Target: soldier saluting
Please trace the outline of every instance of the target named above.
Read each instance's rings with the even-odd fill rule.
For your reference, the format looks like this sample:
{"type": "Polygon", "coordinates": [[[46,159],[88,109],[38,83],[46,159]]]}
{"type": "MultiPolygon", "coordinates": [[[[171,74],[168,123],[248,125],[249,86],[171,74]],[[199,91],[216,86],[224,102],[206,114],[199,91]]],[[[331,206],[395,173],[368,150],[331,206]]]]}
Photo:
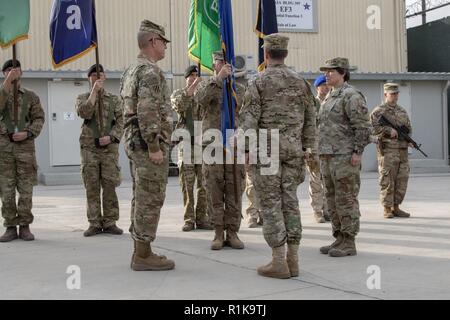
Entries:
{"type": "Polygon", "coordinates": [[[45,121],[45,115],[38,96],[33,92],[22,87],[20,81],[22,74],[20,62],[16,59],[16,66],[13,66],[13,60],[7,60],[2,68],[5,79],[0,88],[0,187],[2,199],[2,214],[6,231],[0,238],[0,242],[9,242],[19,237],[26,241],[34,241],[34,236],[31,232],[29,226],[33,221],[32,206],[32,200],[33,186],[37,185],[37,167],[34,141],[39,135],[45,121]],[[15,115],[13,93],[14,81],[17,81],[17,100],[18,104],[17,115],[15,115]],[[20,195],[16,206],[16,189],[20,195]],[[19,236],[17,232],[17,226],[19,226],[19,236]]]}
{"type": "Polygon", "coordinates": [[[105,76],[103,66],[99,65],[98,72],[101,78],[97,78],[97,66],[93,65],[88,71],[87,76],[91,85],[91,92],[79,95],[76,102],[76,110],[79,116],[84,120],[80,137],[81,157],[81,173],[86,190],[87,202],[87,215],[90,226],[83,234],[87,237],[102,233],[106,233],[118,235],[122,234],[123,230],[117,227],[115,222],[119,220],[119,204],[115,188],[119,186],[121,182],[119,163],[119,154],[118,150],[123,131],[123,122],[122,107],[118,97],[104,90],[105,76]],[[98,107],[101,102],[103,107],[98,107]]]}

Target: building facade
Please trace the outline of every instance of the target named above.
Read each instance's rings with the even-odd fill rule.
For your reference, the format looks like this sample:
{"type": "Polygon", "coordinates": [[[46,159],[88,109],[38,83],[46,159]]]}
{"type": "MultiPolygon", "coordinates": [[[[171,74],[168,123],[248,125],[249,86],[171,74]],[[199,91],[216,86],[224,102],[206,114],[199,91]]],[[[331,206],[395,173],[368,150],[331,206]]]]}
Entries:
{"type": "MultiPolygon", "coordinates": [[[[384,0],[339,0],[275,1],[280,5],[311,5],[314,10],[315,26],[313,30],[297,32],[290,30],[286,33],[290,38],[288,65],[312,80],[325,60],[338,56],[348,57],[352,65],[359,66],[354,83],[367,96],[372,109],[382,98],[382,82],[390,80],[403,81],[407,89],[412,117],[421,126],[422,105],[416,102],[424,97],[422,93],[433,94],[432,102],[424,105],[438,116],[447,117],[442,110],[442,104],[448,97],[440,92],[449,79],[448,75],[430,76],[425,80],[418,80],[407,72],[407,45],[404,1],[384,0]]],[[[57,70],[52,69],[49,35],[49,23],[52,0],[31,0],[31,20],[29,40],[18,43],[18,55],[24,71],[24,85],[39,94],[46,113],[46,125],[37,142],[37,155],[41,182],[47,184],[80,183],[79,168],[80,163],[78,137],[80,132],[81,120],[77,118],[75,111],[75,98],[79,93],[89,90],[85,72],[94,62],[93,52],[57,70]]],[[[100,61],[107,69],[107,89],[117,94],[119,90],[119,80],[123,70],[136,58],[138,51],[136,35],[141,20],[148,19],[163,25],[172,42],[168,46],[166,58],[160,63],[172,90],[182,87],[184,83],[183,71],[191,62],[187,55],[190,0],[96,0],[96,15],[99,43],[100,61]]],[[[246,57],[249,72],[256,69],[258,49],[256,36],[253,31],[257,6],[256,0],[232,0],[233,12],[235,52],[246,57]]],[[[433,149],[431,153],[440,164],[448,165],[448,150],[443,150],[441,144],[446,144],[445,128],[441,128],[441,132],[432,132],[438,136],[443,136],[442,140],[433,140],[433,149]]],[[[370,171],[376,170],[374,149],[366,154],[364,169],[370,171]]],[[[129,178],[128,162],[121,147],[120,161],[124,178],[129,178]]],[[[11,57],[11,50],[1,50],[0,55],[1,62],[11,57]]],[[[417,130],[418,140],[425,141],[429,132],[417,130]]],[[[413,152],[412,157],[420,158],[413,152]]]]}

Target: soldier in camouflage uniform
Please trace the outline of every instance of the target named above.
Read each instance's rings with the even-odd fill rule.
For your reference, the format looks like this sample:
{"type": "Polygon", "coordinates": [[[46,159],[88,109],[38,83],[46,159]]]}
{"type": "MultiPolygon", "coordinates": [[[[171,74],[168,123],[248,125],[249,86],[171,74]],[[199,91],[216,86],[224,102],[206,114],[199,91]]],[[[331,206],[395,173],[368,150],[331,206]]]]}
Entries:
{"type": "Polygon", "coordinates": [[[360,215],[358,197],[360,186],[360,175],[362,155],[365,147],[370,141],[371,128],[365,96],[347,83],[350,78],[350,68],[348,58],[335,58],[327,61],[325,66],[319,69],[325,72],[328,85],[333,88],[326,98],[320,110],[318,127],[319,133],[319,150],[321,166],[321,172],[324,180],[328,207],[331,214],[332,232],[337,241],[328,246],[321,247],[320,252],[335,257],[341,257],[351,255],[356,255],[355,236],[359,233],[360,215]]]}
{"type": "MultiPolygon", "coordinates": [[[[255,173],[255,168],[252,166],[245,166],[246,173],[246,177],[243,188],[245,189],[245,193],[248,199],[249,204],[246,210],[246,214],[248,218],[248,228],[257,228],[263,226],[263,218],[262,220],[259,204],[258,204],[254,185],[255,173]]],[[[242,84],[246,88],[248,84],[246,77],[245,79],[246,71],[245,67],[240,69],[236,68],[235,74],[236,82],[242,84]]]]}
{"type": "Polygon", "coordinates": [[[185,70],[186,88],[175,90],[171,97],[172,109],[177,112],[179,120],[175,129],[184,129],[189,131],[191,137],[191,141],[182,141],[179,145],[178,163],[180,172],[179,174],[180,182],[183,194],[183,199],[185,210],[183,231],[187,232],[196,228],[203,229],[212,230],[207,213],[206,192],[202,180],[202,164],[195,163],[194,154],[194,148],[202,146],[195,145],[194,128],[194,122],[200,120],[199,115],[199,107],[194,101],[194,92],[201,80],[198,76],[198,71],[197,66],[190,66],[185,70]],[[183,148],[183,144],[191,143],[190,155],[184,155],[183,148]],[[195,207],[194,190],[196,184],[197,194],[197,203],[195,207]],[[187,157],[190,161],[183,161],[183,155],[187,157]]]}
{"type": "MultiPolygon", "coordinates": [[[[268,277],[281,278],[297,277],[299,273],[298,260],[298,251],[302,233],[302,227],[297,192],[298,186],[305,180],[305,170],[304,157],[309,158],[316,139],[316,123],[315,100],[308,83],[296,72],[288,68],[284,63],[288,53],[287,49],[289,38],[279,34],[272,34],[264,37],[264,53],[268,66],[266,70],[250,82],[245,95],[244,105],[240,114],[241,126],[244,132],[250,129],[260,130],[279,130],[279,164],[276,174],[266,175],[260,170],[265,166],[260,161],[256,166],[255,187],[264,221],[263,230],[265,240],[272,249],[273,260],[267,265],[258,268],[258,274],[268,277]]],[[[248,151],[255,151],[256,146],[248,145],[248,151]]],[[[248,164],[248,153],[245,160],[248,164]]]]}
{"type": "Polygon", "coordinates": [[[84,232],[84,236],[89,237],[103,232],[116,235],[122,234],[123,230],[117,227],[115,222],[119,220],[119,204],[115,188],[119,186],[121,181],[118,150],[123,131],[123,122],[122,105],[118,97],[104,90],[105,76],[103,66],[99,64],[99,71],[100,79],[97,78],[97,66],[93,65],[88,71],[88,77],[92,90],[78,96],[76,103],[76,109],[78,116],[84,120],[80,137],[81,157],[81,173],[86,190],[87,204],[87,215],[90,227],[84,232]],[[101,109],[99,105],[100,99],[102,104],[101,109]],[[100,108],[102,112],[100,121],[100,108]]]}
{"type": "MultiPolygon", "coordinates": [[[[309,194],[311,202],[311,205],[314,211],[314,217],[318,223],[325,223],[325,221],[330,221],[330,217],[327,211],[326,202],[324,192],[323,183],[320,170],[320,161],[318,153],[318,138],[313,149],[314,157],[309,158],[309,161],[306,161],[307,168],[309,173],[309,194]]],[[[318,115],[320,110],[320,106],[328,93],[329,89],[326,83],[326,79],[324,75],[322,75],[316,79],[314,85],[317,90],[316,104],[316,114],[318,115]]]]}
{"type": "Polygon", "coordinates": [[[172,130],[172,111],[170,105],[168,87],[164,75],[157,62],[164,58],[167,45],[170,41],[166,37],[164,28],[148,20],[143,20],[138,33],[138,43],[140,51],[136,62],[126,69],[121,80],[121,95],[124,111],[124,128],[125,150],[132,163],[135,178],[134,189],[134,213],[131,233],[135,248],[132,256],[131,267],[134,271],[155,270],[169,270],[175,268],[175,263],[164,256],[160,256],[152,252],[151,244],[155,239],[161,211],[164,202],[169,168],[169,149],[172,130]]]}
{"type": "MultiPolygon", "coordinates": [[[[224,245],[229,245],[235,249],[243,249],[244,245],[237,235],[240,227],[241,219],[243,183],[245,176],[245,170],[244,165],[236,165],[237,173],[236,179],[238,184],[234,186],[234,164],[226,164],[224,157],[222,157],[223,162],[219,163],[209,164],[203,163],[202,172],[207,195],[208,209],[208,213],[215,230],[215,237],[211,245],[211,250],[221,250],[224,245]],[[234,187],[238,188],[237,199],[235,194],[234,187]],[[224,231],[226,231],[226,241],[224,238],[224,231]]],[[[232,74],[231,65],[224,63],[224,58],[221,51],[216,51],[213,55],[215,74],[210,79],[201,82],[196,91],[194,97],[200,108],[200,117],[202,121],[202,130],[204,135],[209,130],[221,130],[221,116],[224,80],[232,74]]],[[[238,99],[237,109],[239,109],[245,89],[242,85],[236,83],[238,99]]],[[[205,147],[213,143],[212,139],[208,140],[203,137],[203,146],[205,147]]]]}
{"type": "Polygon", "coordinates": [[[45,115],[38,96],[33,92],[22,87],[20,79],[22,74],[19,60],[14,68],[13,61],[9,60],[4,64],[2,69],[5,79],[0,88],[0,193],[2,200],[2,214],[6,231],[0,238],[0,242],[9,242],[19,237],[23,240],[28,241],[34,240],[34,236],[31,232],[29,226],[33,222],[32,205],[32,198],[33,188],[37,183],[37,167],[34,141],[39,135],[45,121],[45,115]],[[13,93],[14,81],[17,81],[18,91],[18,114],[15,122],[13,93]],[[18,204],[16,206],[16,189],[19,194],[18,204]],[[17,234],[17,226],[19,226],[19,234],[17,234]]]}
{"type": "Polygon", "coordinates": [[[405,218],[411,217],[409,213],[403,211],[399,207],[405,197],[410,170],[408,158],[408,142],[403,140],[399,139],[399,133],[394,129],[379,123],[380,116],[383,115],[394,124],[399,127],[403,127],[408,134],[412,132],[411,122],[405,109],[397,104],[399,96],[399,85],[395,83],[388,83],[384,85],[385,103],[375,108],[371,115],[371,119],[374,131],[374,133],[378,138],[377,148],[381,190],[380,195],[381,202],[384,207],[384,218],[402,217],[405,218]]]}

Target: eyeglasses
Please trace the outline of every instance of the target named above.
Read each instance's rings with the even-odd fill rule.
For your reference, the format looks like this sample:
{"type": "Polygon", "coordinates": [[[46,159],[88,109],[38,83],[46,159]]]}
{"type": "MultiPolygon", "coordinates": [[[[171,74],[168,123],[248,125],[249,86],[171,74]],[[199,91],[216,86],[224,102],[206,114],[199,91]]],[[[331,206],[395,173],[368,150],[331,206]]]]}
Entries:
{"type": "Polygon", "coordinates": [[[163,42],[163,43],[165,46],[168,42],[160,37],[155,37],[148,40],[150,41],[155,40],[159,40],[163,42]]]}

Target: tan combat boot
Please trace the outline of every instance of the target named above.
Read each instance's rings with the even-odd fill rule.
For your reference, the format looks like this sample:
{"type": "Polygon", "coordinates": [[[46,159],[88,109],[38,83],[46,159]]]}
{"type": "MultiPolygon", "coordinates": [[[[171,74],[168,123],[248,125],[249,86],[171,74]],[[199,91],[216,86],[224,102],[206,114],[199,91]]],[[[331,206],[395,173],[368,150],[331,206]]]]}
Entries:
{"type": "Polygon", "coordinates": [[[395,205],[394,208],[393,215],[396,217],[405,218],[409,218],[410,216],[410,214],[404,211],[399,208],[399,205],[395,205]]]}
{"type": "Polygon", "coordinates": [[[215,230],[215,237],[213,241],[212,240],[211,249],[214,250],[220,250],[223,248],[224,244],[224,232],[223,227],[216,227],[215,230]]]}
{"type": "Polygon", "coordinates": [[[135,241],[135,245],[136,251],[131,266],[134,271],[156,271],[169,270],[173,269],[175,266],[175,262],[163,256],[159,256],[155,254],[151,251],[151,247],[149,242],[143,242],[135,241]]]}
{"type": "Polygon", "coordinates": [[[19,226],[19,238],[25,241],[31,241],[35,240],[35,238],[33,234],[32,234],[28,225],[26,226],[19,226]]]}
{"type": "Polygon", "coordinates": [[[234,231],[228,229],[226,233],[226,243],[230,245],[233,249],[244,249],[244,244],[238,237],[237,233],[234,231]]]}
{"type": "Polygon", "coordinates": [[[329,256],[334,257],[338,257],[353,256],[357,254],[355,243],[355,237],[347,234],[344,234],[344,240],[339,246],[334,248],[329,251],[329,256]]]}
{"type": "Polygon", "coordinates": [[[342,243],[344,239],[343,234],[339,231],[337,231],[336,240],[330,245],[321,247],[320,250],[321,253],[324,254],[328,254],[330,250],[338,246],[342,243]]]}
{"type": "Polygon", "coordinates": [[[286,260],[288,265],[291,277],[298,277],[299,273],[298,256],[299,245],[289,244],[288,243],[287,250],[287,256],[286,260]]]}
{"type": "MultiPolygon", "coordinates": [[[[136,250],[136,245],[137,241],[133,241],[134,245],[134,247],[131,261],[130,266],[130,268],[133,268],[133,262],[135,258],[136,250]]],[[[160,257],[164,259],[166,259],[168,258],[164,255],[157,255],[160,257]]]]}
{"type": "Polygon", "coordinates": [[[386,207],[385,205],[384,210],[384,218],[390,219],[394,218],[394,215],[392,211],[391,207],[386,207]]]}
{"type": "Polygon", "coordinates": [[[6,231],[5,232],[0,238],[0,242],[8,242],[18,239],[17,228],[15,227],[7,227],[6,231]]]}
{"type": "Polygon", "coordinates": [[[286,258],[286,246],[284,245],[276,248],[272,248],[272,261],[268,264],[257,269],[258,274],[262,276],[280,279],[289,279],[291,276],[286,258]]]}

